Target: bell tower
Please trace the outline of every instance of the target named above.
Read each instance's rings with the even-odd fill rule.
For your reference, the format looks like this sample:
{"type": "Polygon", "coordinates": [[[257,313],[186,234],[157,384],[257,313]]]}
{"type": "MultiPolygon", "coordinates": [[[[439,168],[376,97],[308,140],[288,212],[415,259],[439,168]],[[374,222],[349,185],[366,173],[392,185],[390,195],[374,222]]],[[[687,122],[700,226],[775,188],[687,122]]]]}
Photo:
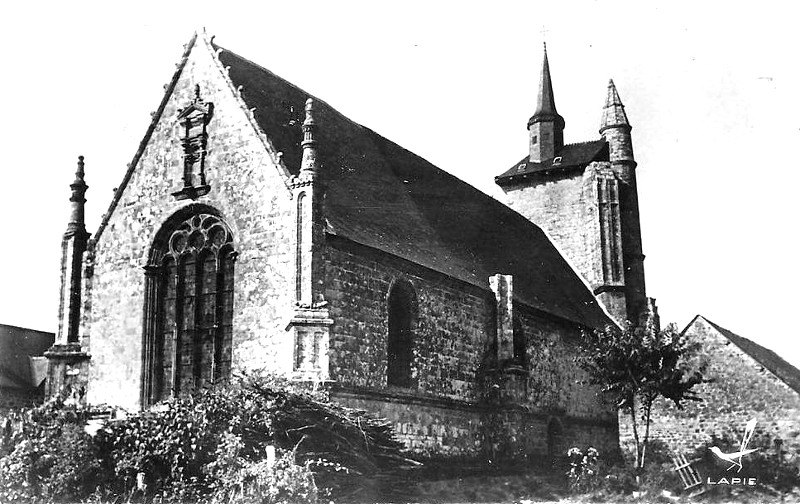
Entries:
{"type": "Polygon", "coordinates": [[[586,281],[612,318],[619,323],[639,323],[644,315],[655,310],[646,296],[636,177],[630,125],[623,105],[613,81],[609,82],[598,139],[565,145],[563,134],[565,122],[556,109],[547,51],[545,47],[535,112],[528,122],[529,140],[529,154],[495,179],[506,195],[506,203],[545,231],[564,256],[586,281]]]}

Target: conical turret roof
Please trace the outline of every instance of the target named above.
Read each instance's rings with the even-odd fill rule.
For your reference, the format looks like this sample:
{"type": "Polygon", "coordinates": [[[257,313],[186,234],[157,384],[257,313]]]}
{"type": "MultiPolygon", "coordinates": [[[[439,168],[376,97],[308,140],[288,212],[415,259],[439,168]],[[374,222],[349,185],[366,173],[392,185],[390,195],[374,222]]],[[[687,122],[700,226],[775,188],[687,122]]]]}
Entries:
{"type": "Polygon", "coordinates": [[[601,134],[606,129],[611,127],[624,126],[631,127],[618,92],[612,79],[610,79],[608,86],[607,97],[603,112],[600,130],[601,134]]]}

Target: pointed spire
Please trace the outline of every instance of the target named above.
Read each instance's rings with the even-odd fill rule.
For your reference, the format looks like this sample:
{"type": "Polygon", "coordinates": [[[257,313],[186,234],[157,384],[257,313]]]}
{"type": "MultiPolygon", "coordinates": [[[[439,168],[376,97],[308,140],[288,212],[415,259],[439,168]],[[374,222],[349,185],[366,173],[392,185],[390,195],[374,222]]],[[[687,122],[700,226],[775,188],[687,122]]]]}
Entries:
{"type": "Polygon", "coordinates": [[[317,141],[315,137],[316,129],[316,125],[314,117],[314,104],[313,99],[308,98],[305,105],[305,119],[302,126],[303,134],[302,148],[303,152],[301,166],[301,172],[309,172],[314,173],[318,170],[317,155],[317,141]]]}
{"type": "Polygon", "coordinates": [[[545,44],[542,69],[537,100],[537,107],[535,112],[528,122],[529,138],[530,162],[538,163],[554,157],[563,147],[563,133],[565,122],[556,110],[547,53],[545,44]]]}
{"type": "Polygon", "coordinates": [[[601,133],[608,128],[621,126],[631,128],[621,100],[612,78],[609,82],[606,102],[603,111],[600,132],[601,133]]]}
{"type": "Polygon", "coordinates": [[[551,120],[560,117],[556,109],[552,84],[547,53],[546,44],[544,42],[544,52],[542,68],[537,99],[537,107],[534,114],[530,119],[529,124],[543,120],[551,120]]]}

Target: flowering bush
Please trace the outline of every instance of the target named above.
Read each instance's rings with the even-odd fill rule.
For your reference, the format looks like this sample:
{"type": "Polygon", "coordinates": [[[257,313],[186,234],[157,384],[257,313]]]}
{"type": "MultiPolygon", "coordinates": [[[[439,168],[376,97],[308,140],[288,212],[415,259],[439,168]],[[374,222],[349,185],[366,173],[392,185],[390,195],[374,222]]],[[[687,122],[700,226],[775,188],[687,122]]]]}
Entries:
{"type": "Polygon", "coordinates": [[[567,474],[568,484],[571,491],[578,493],[584,493],[593,490],[597,485],[599,477],[599,453],[595,448],[591,447],[587,449],[585,455],[578,447],[573,447],[568,450],[567,455],[570,466],[567,474]]]}

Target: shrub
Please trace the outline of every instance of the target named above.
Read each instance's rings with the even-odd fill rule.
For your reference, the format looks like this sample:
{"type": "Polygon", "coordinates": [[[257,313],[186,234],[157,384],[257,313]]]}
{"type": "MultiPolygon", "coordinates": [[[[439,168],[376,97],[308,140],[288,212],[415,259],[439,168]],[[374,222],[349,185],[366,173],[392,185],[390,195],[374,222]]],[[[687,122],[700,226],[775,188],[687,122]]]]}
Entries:
{"type": "Polygon", "coordinates": [[[316,504],[318,500],[318,492],[313,475],[307,464],[299,465],[295,463],[295,453],[285,452],[272,465],[265,458],[254,462],[238,462],[236,469],[227,473],[225,479],[219,479],[219,485],[211,499],[211,504],[276,504],[280,503],[303,504],[316,504]]]}
{"type": "Polygon", "coordinates": [[[244,377],[227,386],[165,401],[151,410],[107,423],[92,437],[84,431],[91,411],[55,401],[8,419],[0,432],[0,502],[84,500],[94,493],[94,499],[151,499],[173,502],[196,501],[237,502],[316,502],[319,484],[329,495],[340,497],[351,495],[370,480],[380,479],[381,474],[415,462],[406,459],[389,423],[368,416],[365,412],[327,403],[323,393],[295,390],[280,379],[266,377],[244,377]]]}
{"type": "Polygon", "coordinates": [[[98,456],[97,448],[92,439],[83,429],[89,412],[74,405],[64,405],[62,398],[57,398],[40,407],[11,414],[2,421],[3,436],[0,448],[0,501],[9,503],[21,501],[30,502],[36,499],[51,501],[72,501],[85,498],[95,490],[97,484],[102,483],[104,475],[98,456]]]}

